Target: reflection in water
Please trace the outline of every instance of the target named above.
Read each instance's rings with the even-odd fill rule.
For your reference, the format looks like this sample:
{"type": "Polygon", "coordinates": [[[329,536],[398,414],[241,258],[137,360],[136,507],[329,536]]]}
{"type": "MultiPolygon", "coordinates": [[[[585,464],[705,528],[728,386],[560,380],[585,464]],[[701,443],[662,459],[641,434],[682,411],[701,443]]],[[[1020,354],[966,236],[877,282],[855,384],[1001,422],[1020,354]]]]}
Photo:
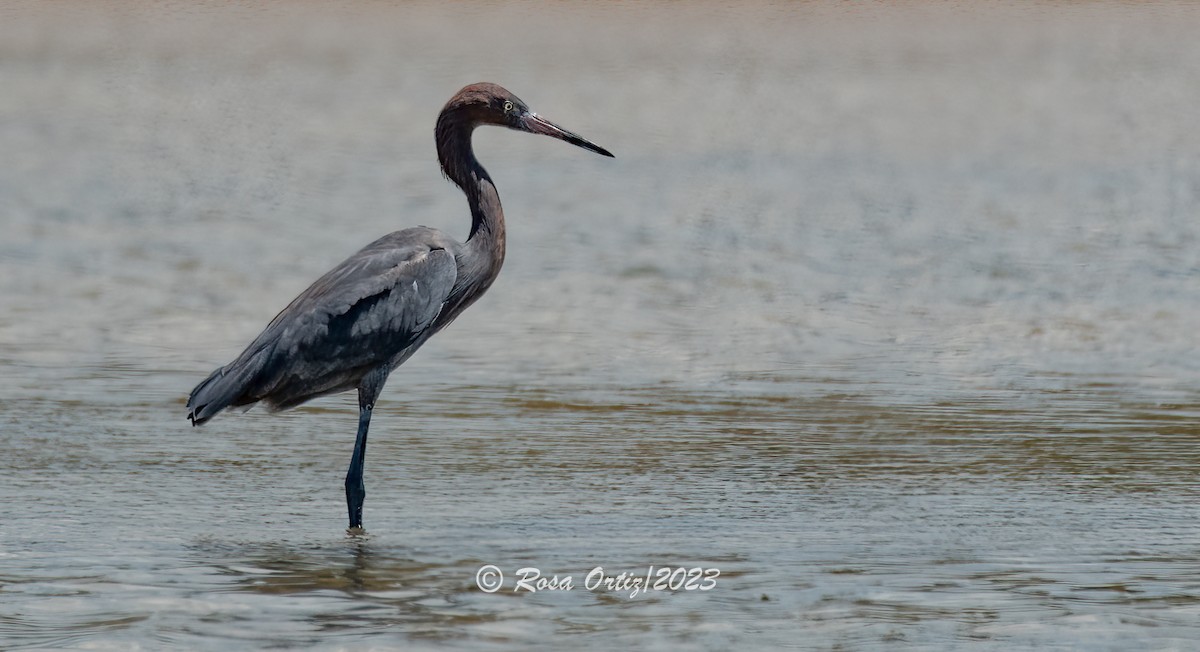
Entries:
{"type": "Polygon", "coordinates": [[[475,589],[468,581],[482,562],[439,564],[419,562],[378,548],[367,538],[354,538],[337,547],[304,549],[273,544],[250,550],[243,546],[199,546],[196,552],[197,560],[228,559],[216,569],[217,573],[234,579],[233,590],[275,596],[295,596],[340,601],[326,612],[308,616],[318,631],[361,631],[364,627],[382,629],[405,625],[444,629],[442,636],[454,637],[457,627],[495,622],[498,614],[467,608],[458,597],[475,589]]]}
{"type": "Polygon", "coordinates": [[[1195,352],[1200,198],[1200,87],[1183,61],[1200,60],[1199,13],[1192,5],[984,6],[785,4],[474,6],[431,4],[126,10],[117,5],[75,3],[0,9],[0,150],[12,153],[0,173],[0,649],[512,648],[651,649],[1190,649],[1199,636],[1200,388],[1195,352]],[[231,415],[194,430],[184,420],[185,393],[325,269],[390,229],[422,223],[465,237],[463,199],[438,174],[428,126],[449,92],[477,79],[492,79],[605,143],[620,157],[602,170],[549,143],[480,131],[477,151],[504,190],[511,232],[506,270],[488,296],[390,378],[373,421],[365,538],[346,537],[341,483],[353,442],[354,396],[330,397],[291,413],[231,415]],[[595,567],[634,574],[668,566],[721,569],[712,592],[588,591],[582,579],[595,567]],[[573,591],[513,591],[518,569],[574,578],[573,591]],[[491,563],[506,576],[498,593],[479,591],[475,572],[491,563]]]}

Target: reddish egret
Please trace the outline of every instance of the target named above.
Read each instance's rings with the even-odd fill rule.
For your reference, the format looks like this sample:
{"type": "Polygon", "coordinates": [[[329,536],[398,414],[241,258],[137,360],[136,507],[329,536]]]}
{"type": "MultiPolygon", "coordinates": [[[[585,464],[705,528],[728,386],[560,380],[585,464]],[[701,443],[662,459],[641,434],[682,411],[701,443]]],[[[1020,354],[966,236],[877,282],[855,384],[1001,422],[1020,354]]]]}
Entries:
{"type": "Polygon", "coordinates": [[[373,242],[324,275],[289,304],[233,362],[216,370],[192,391],[187,404],[192,425],[201,425],[228,406],[248,406],[262,401],[271,410],[289,409],[316,397],[357,388],[359,407],[357,435],[345,483],[350,529],[361,528],[365,494],[363,471],[369,424],[373,407],[390,372],[409,358],[427,339],[450,323],[489,288],[501,269],[505,252],[505,222],[497,190],[485,169],[475,160],[470,135],[478,125],[495,125],[556,138],[611,158],[612,153],[540,117],[515,95],[493,83],[469,84],[450,99],[437,118],[435,135],[441,171],[466,194],[472,218],[470,234],[463,244],[432,228],[418,227],[394,232],[373,242]]]}

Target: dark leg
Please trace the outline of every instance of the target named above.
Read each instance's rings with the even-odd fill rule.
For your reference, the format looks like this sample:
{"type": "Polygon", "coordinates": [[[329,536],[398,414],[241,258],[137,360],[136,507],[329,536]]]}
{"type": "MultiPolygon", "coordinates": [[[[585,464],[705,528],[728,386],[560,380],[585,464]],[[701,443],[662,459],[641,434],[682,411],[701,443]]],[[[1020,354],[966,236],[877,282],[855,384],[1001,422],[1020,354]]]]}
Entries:
{"type": "Polygon", "coordinates": [[[380,392],[389,370],[384,368],[365,376],[358,388],[360,414],[357,435],[350,465],[345,480],[345,488],[349,517],[349,525],[351,529],[362,528],[362,511],[366,493],[363,477],[368,430],[375,400],[380,392]]]}
{"type": "Polygon", "coordinates": [[[346,497],[349,513],[349,528],[362,528],[362,509],[366,494],[363,476],[368,429],[373,407],[373,405],[360,406],[360,414],[357,435],[351,462],[345,480],[345,487],[346,497]]]}

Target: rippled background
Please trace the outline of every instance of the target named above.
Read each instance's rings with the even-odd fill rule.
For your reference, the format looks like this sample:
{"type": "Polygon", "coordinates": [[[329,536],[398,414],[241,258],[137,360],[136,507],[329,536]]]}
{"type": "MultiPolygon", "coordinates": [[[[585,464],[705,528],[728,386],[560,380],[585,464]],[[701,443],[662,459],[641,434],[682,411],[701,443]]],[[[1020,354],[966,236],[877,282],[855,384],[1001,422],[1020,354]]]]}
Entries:
{"type": "Polygon", "coordinates": [[[1200,8],[1189,4],[1045,3],[1027,5],[768,3],[494,4],[36,4],[0,6],[0,648],[11,649],[507,648],[584,649],[1188,649],[1200,635],[1200,364],[1194,343],[1200,312],[1200,8]],[[330,397],[278,416],[255,410],[190,429],[183,403],[194,383],[232,358],[297,292],[359,247],[392,230],[422,223],[465,238],[469,224],[464,198],[437,170],[431,131],[439,108],[464,83],[498,81],[548,117],[615,152],[608,160],[545,138],[483,128],[475,146],[503,196],[510,229],[507,265],[492,291],[391,377],[373,421],[364,537],[346,536],[342,483],[357,421],[353,394],[330,397]],[[591,568],[642,574],[650,567],[719,568],[716,589],[639,594],[582,587],[591,568]],[[574,591],[513,592],[520,567],[574,578],[574,591]],[[478,591],[475,572],[489,563],[507,575],[499,593],[478,591]]]}

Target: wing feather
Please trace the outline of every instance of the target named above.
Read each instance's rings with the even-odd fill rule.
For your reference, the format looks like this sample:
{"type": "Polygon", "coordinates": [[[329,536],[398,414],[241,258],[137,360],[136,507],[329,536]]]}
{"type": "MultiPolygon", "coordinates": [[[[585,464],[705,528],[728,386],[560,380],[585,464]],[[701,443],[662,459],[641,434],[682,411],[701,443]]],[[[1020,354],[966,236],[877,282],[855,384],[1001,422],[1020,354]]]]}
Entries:
{"type": "Polygon", "coordinates": [[[395,360],[397,364],[424,342],[450,294],[458,275],[454,253],[446,249],[438,233],[429,229],[409,229],[379,239],[325,274],[281,311],[235,361],[219,369],[193,391],[189,404],[200,423],[228,405],[242,405],[262,401],[279,408],[294,406],[316,396],[354,387],[365,373],[395,360]]]}

